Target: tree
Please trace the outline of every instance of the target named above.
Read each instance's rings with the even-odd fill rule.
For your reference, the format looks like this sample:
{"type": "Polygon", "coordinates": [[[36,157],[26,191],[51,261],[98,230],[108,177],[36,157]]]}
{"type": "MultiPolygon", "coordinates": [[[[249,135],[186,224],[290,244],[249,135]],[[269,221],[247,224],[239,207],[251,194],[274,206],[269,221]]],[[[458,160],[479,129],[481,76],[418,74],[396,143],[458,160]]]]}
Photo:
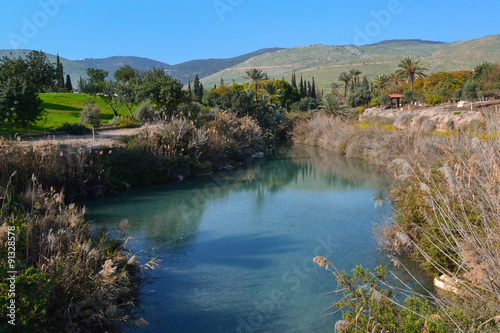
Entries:
{"type": "Polygon", "coordinates": [[[399,85],[401,82],[401,74],[396,71],[396,72],[391,73],[389,76],[390,83],[395,86],[396,90],[396,91],[394,92],[399,93],[399,85]]]}
{"type": "Polygon", "coordinates": [[[299,86],[299,90],[301,98],[307,97],[306,96],[305,88],[304,86],[304,82],[302,76],[301,77],[301,78],[299,86]]]}
{"type": "Polygon", "coordinates": [[[28,66],[27,72],[29,79],[34,86],[37,92],[40,93],[48,91],[54,89],[54,83],[56,79],[56,69],[53,63],[50,62],[47,56],[44,52],[40,51],[30,51],[26,56],[25,60],[28,66]]]}
{"type": "Polygon", "coordinates": [[[123,104],[118,96],[118,85],[121,83],[109,81],[103,81],[100,86],[100,92],[99,97],[107,104],[108,104],[114,113],[115,116],[119,116],[118,110],[119,111],[123,104]]]}
{"type": "Polygon", "coordinates": [[[478,82],[474,79],[469,79],[463,84],[462,91],[463,96],[466,100],[470,101],[474,101],[478,99],[479,95],[479,86],[478,82]]]}
{"type": "Polygon", "coordinates": [[[140,100],[150,100],[155,104],[159,114],[168,115],[174,114],[180,104],[187,99],[187,95],[182,90],[183,86],[181,82],[167,74],[163,68],[154,68],[146,71],[145,70],[144,77],[140,82],[138,89],[138,96],[140,100]]]}
{"type": "Polygon", "coordinates": [[[312,79],[311,95],[310,97],[315,98],[317,98],[316,89],[314,76],[312,79]]]}
{"type": "Polygon", "coordinates": [[[344,83],[344,99],[348,98],[347,97],[347,95],[348,85],[351,79],[351,75],[350,74],[346,72],[342,72],[338,78],[338,81],[340,81],[344,83]]]}
{"type": "Polygon", "coordinates": [[[64,89],[65,87],[64,79],[63,66],[61,62],[60,61],[59,55],[57,53],[56,64],[56,72],[57,88],[60,89],[64,89]]]}
{"type": "Polygon", "coordinates": [[[68,74],[67,73],[65,87],[69,92],[72,92],[73,90],[71,79],[70,75],[68,74]]]}
{"type": "Polygon", "coordinates": [[[28,71],[29,67],[26,61],[19,57],[15,59],[4,57],[0,61],[0,123],[9,123],[26,127],[29,123],[33,123],[40,119],[40,117],[44,111],[41,100],[38,96],[36,88],[31,80],[28,71]]]}
{"type": "Polygon", "coordinates": [[[268,104],[272,104],[278,99],[283,96],[283,93],[281,89],[277,86],[279,85],[275,85],[273,80],[273,82],[268,82],[261,90],[266,97],[267,95],[268,100],[268,104]]]}
{"type": "MultiPolygon", "coordinates": [[[[200,102],[202,101],[203,96],[204,92],[203,91],[203,87],[201,83],[200,82],[198,74],[196,74],[195,79],[193,83],[193,92],[195,100],[195,101],[200,102]]],[[[222,85],[224,85],[223,83],[223,79],[221,78],[222,85]]]]}
{"type": "Polygon", "coordinates": [[[118,102],[124,105],[127,109],[131,118],[134,119],[134,117],[131,110],[133,106],[137,105],[139,102],[137,95],[137,86],[133,80],[127,83],[119,82],[116,83],[116,90],[117,98],[118,102]]]}
{"type": "Polygon", "coordinates": [[[87,74],[89,78],[83,88],[83,93],[88,93],[93,95],[93,99],[94,103],[96,94],[101,93],[103,89],[105,79],[108,75],[108,72],[101,69],[93,68],[87,68],[87,74]]]}
{"type": "Polygon", "coordinates": [[[385,91],[389,84],[390,79],[389,76],[388,76],[384,74],[380,74],[376,76],[374,82],[376,88],[383,92],[385,91]]]}
{"type": "Polygon", "coordinates": [[[363,72],[357,69],[353,68],[354,69],[351,69],[349,73],[353,82],[353,87],[355,91],[357,87],[357,82],[359,79],[359,75],[363,74],[361,73],[363,72]]]}
{"type": "Polygon", "coordinates": [[[282,107],[289,108],[291,104],[300,100],[300,95],[297,90],[296,88],[292,87],[292,85],[286,81],[284,80],[276,80],[273,82],[274,86],[275,86],[281,90],[281,96],[276,97],[276,100],[282,107]]]}
{"type": "Polygon", "coordinates": [[[326,111],[326,112],[335,116],[340,116],[345,115],[340,110],[337,98],[338,97],[333,94],[328,94],[325,96],[323,96],[320,106],[320,108],[326,111]]]}
{"type": "Polygon", "coordinates": [[[268,79],[267,74],[267,73],[262,71],[262,70],[255,68],[253,68],[247,71],[245,76],[242,76],[247,79],[252,83],[254,84],[254,88],[256,93],[255,95],[255,99],[257,102],[257,97],[258,85],[260,81],[268,79]]]}
{"type": "Polygon", "coordinates": [[[100,106],[94,103],[88,103],[84,105],[83,109],[80,113],[80,122],[84,124],[88,124],[92,126],[93,139],[95,139],[94,126],[99,126],[100,124],[100,106]]]}
{"type": "Polygon", "coordinates": [[[396,71],[402,78],[407,80],[410,82],[411,90],[413,90],[414,81],[416,77],[425,77],[427,76],[424,72],[429,70],[425,66],[427,65],[421,62],[421,60],[411,56],[402,59],[398,65],[400,69],[396,71]]]}
{"type": "Polygon", "coordinates": [[[120,81],[122,83],[127,83],[137,76],[137,72],[134,68],[129,65],[125,65],[120,67],[115,71],[114,76],[114,77],[116,81],[120,81]]]}
{"type": "Polygon", "coordinates": [[[296,89],[297,89],[296,78],[296,74],[297,73],[293,72],[291,78],[291,86],[296,89]]]}

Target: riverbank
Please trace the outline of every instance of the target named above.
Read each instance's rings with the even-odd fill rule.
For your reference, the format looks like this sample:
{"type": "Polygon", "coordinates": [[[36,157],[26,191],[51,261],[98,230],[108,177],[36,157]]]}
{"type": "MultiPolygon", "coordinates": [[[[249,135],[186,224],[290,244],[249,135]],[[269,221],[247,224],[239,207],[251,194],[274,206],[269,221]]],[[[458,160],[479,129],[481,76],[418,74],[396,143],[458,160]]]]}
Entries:
{"type": "MultiPolygon", "coordinates": [[[[382,246],[401,255],[408,255],[421,261],[422,266],[437,276],[444,274],[457,279],[456,287],[463,291],[459,294],[434,300],[434,305],[440,308],[441,324],[448,329],[459,330],[481,329],[486,331],[495,329],[494,320],[488,321],[498,315],[500,288],[497,280],[500,275],[500,260],[497,250],[500,246],[498,222],[500,218],[499,194],[500,176],[498,172],[500,165],[498,130],[498,115],[486,113],[483,130],[467,128],[445,134],[428,131],[400,131],[386,123],[377,124],[355,123],[351,124],[329,117],[317,117],[298,126],[293,135],[295,143],[317,146],[351,158],[356,158],[369,163],[387,167],[397,178],[392,192],[395,208],[398,213],[394,218],[393,223],[386,226],[379,235],[382,246]]],[[[368,317],[376,312],[360,308],[362,314],[368,317]]]]}
{"type": "MultiPolygon", "coordinates": [[[[4,141],[0,143],[0,189],[2,206],[0,212],[0,246],[2,267],[9,267],[9,253],[14,252],[11,270],[16,272],[16,296],[2,292],[2,313],[8,313],[7,306],[12,298],[18,302],[13,314],[20,331],[49,329],[57,331],[82,329],[91,331],[114,330],[118,322],[139,326],[146,324],[137,314],[135,297],[139,280],[137,274],[141,267],[138,257],[127,250],[124,232],[121,239],[110,239],[106,234],[95,239],[85,218],[85,210],[70,202],[83,198],[96,197],[135,185],[156,184],[225,168],[239,163],[265,148],[260,127],[249,117],[238,118],[230,113],[220,112],[209,122],[202,127],[197,127],[190,121],[183,118],[174,118],[140,130],[136,135],[122,138],[118,145],[93,149],[83,146],[46,144],[42,145],[26,145],[4,141]]],[[[0,285],[3,292],[8,290],[8,270],[2,270],[0,285]]],[[[154,260],[142,263],[143,267],[154,267],[154,260]]]]}

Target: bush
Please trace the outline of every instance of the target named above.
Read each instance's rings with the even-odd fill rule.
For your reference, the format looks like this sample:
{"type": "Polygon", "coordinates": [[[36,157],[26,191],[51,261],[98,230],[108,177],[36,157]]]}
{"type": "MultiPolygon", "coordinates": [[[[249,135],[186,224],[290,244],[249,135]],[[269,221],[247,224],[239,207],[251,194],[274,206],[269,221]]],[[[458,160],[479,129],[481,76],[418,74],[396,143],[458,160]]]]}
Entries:
{"type": "Polygon", "coordinates": [[[119,116],[121,115],[117,116],[114,116],[112,120],[109,121],[109,124],[116,127],[122,128],[131,127],[135,125],[135,124],[134,120],[131,119],[129,115],[123,116],[119,116]]]}
{"type": "Polygon", "coordinates": [[[443,101],[443,97],[439,95],[433,95],[426,99],[427,104],[433,105],[437,105],[442,103],[443,101]]]}
{"type": "Polygon", "coordinates": [[[84,105],[83,109],[80,113],[80,122],[84,124],[88,124],[94,126],[99,126],[100,124],[100,106],[94,103],[88,103],[84,105]]]}
{"type": "Polygon", "coordinates": [[[91,130],[89,129],[85,126],[79,123],[75,123],[71,124],[66,122],[55,130],[59,132],[67,133],[73,135],[83,135],[91,133],[91,130]]]}
{"type": "Polygon", "coordinates": [[[379,97],[376,97],[372,98],[372,99],[370,103],[370,106],[375,107],[381,105],[381,101],[380,101],[379,97]]]}
{"type": "Polygon", "coordinates": [[[359,88],[359,89],[352,93],[347,97],[347,104],[351,107],[355,107],[359,106],[368,105],[372,98],[371,94],[369,90],[364,88],[359,88]]]}
{"type": "Polygon", "coordinates": [[[415,94],[413,90],[405,90],[403,94],[403,103],[408,104],[409,104],[417,100],[416,94],[415,94]]]}
{"type": "Polygon", "coordinates": [[[357,113],[360,114],[364,113],[365,109],[366,108],[361,107],[359,108],[357,113]]]}
{"type": "Polygon", "coordinates": [[[152,120],[155,114],[155,109],[153,105],[149,102],[142,102],[136,110],[134,114],[135,119],[142,123],[145,123],[152,120]]]}
{"type": "Polygon", "coordinates": [[[318,101],[316,99],[309,97],[305,97],[299,101],[292,104],[291,106],[291,110],[294,111],[305,111],[314,110],[318,109],[319,105],[318,101]]]}
{"type": "Polygon", "coordinates": [[[469,79],[471,80],[466,81],[463,86],[462,88],[463,96],[466,100],[470,101],[474,101],[478,99],[479,95],[479,84],[473,79],[469,79]]]}

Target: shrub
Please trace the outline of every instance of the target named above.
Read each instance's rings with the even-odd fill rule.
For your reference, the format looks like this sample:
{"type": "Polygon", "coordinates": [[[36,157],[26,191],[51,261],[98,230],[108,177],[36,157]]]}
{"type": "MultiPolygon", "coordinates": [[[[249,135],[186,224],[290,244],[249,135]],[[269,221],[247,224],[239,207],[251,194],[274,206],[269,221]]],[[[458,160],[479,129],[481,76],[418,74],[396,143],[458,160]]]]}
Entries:
{"type": "Polygon", "coordinates": [[[134,117],[140,122],[145,123],[152,120],[155,114],[155,109],[153,105],[149,102],[145,102],[141,103],[134,113],[134,117]]]}
{"type": "Polygon", "coordinates": [[[368,105],[372,98],[371,94],[369,90],[362,87],[351,93],[350,93],[347,98],[347,104],[351,107],[355,107],[364,105],[368,105]]]}
{"type": "Polygon", "coordinates": [[[427,101],[426,99],[427,104],[433,105],[437,105],[442,103],[443,101],[443,97],[439,95],[433,95],[429,97],[428,96],[427,101]]]}
{"type": "Polygon", "coordinates": [[[382,94],[380,97],[380,102],[382,105],[386,105],[390,104],[391,100],[390,102],[390,96],[389,98],[388,94],[382,94]]]}
{"type": "Polygon", "coordinates": [[[375,107],[381,105],[381,103],[379,97],[376,97],[372,98],[372,99],[370,103],[370,106],[375,107]]]}
{"type": "Polygon", "coordinates": [[[66,122],[55,130],[59,132],[67,133],[73,135],[83,135],[88,134],[92,131],[80,123],[75,123],[71,124],[66,122]]]}
{"type": "Polygon", "coordinates": [[[365,108],[361,107],[360,107],[357,112],[359,114],[363,114],[365,110],[365,108]]]}
{"type": "Polygon", "coordinates": [[[319,105],[318,101],[315,99],[310,97],[306,97],[299,100],[301,101],[296,102],[291,105],[291,110],[294,111],[303,111],[314,110],[318,109],[319,105]]]}
{"type": "Polygon", "coordinates": [[[84,124],[88,124],[93,126],[99,126],[100,124],[100,106],[94,103],[88,103],[84,105],[83,109],[80,113],[80,122],[84,124]]]}
{"type": "Polygon", "coordinates": [[[463,96],[466,100],[470,101],[474,101],[478,99],[479,95],[479,84],[473,79],[469,79],[471,80],[466,81],[463,86],[462,88],[463,96]]]}
{"type": "Polygon", "coordinates": [[[135,124],[134,120],[131,119],[129,115],[123,116],[119,116],[121,115],[117,116],[114,116],[112,120],[109,121],[109,124],[116,127],[122,128],[131,127],[135,125],[135,124]]]}
{"type": "Polygon", "coordinates": [[[408,104],[409,104],[417,100],[416,95],[413,90],[405,90],[403,94],[403,103],[408,104]]]}

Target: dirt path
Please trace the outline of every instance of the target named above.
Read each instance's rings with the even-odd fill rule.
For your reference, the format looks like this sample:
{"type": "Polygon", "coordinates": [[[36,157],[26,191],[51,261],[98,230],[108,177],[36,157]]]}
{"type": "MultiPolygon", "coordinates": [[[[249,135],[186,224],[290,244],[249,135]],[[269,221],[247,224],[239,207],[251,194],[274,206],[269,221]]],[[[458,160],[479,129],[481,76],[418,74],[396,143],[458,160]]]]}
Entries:
{"type": "Polygon", "coordinates": [[[51,134],[47,134],[44,139],[43,134],[29,135],[22,135],[18,140],[19,144],[25,146],[39,146],[47,144],[55,145],[74,146],[96,149],[100,147],[114,147],[123,145],[119,139],[125,136],[129,136],[137,134],[145,127],[143,126],[135,128],[101,129],[97,129],[95,132],[95,139],[93,139],[92,134],[88,135],[51,134]]]}

